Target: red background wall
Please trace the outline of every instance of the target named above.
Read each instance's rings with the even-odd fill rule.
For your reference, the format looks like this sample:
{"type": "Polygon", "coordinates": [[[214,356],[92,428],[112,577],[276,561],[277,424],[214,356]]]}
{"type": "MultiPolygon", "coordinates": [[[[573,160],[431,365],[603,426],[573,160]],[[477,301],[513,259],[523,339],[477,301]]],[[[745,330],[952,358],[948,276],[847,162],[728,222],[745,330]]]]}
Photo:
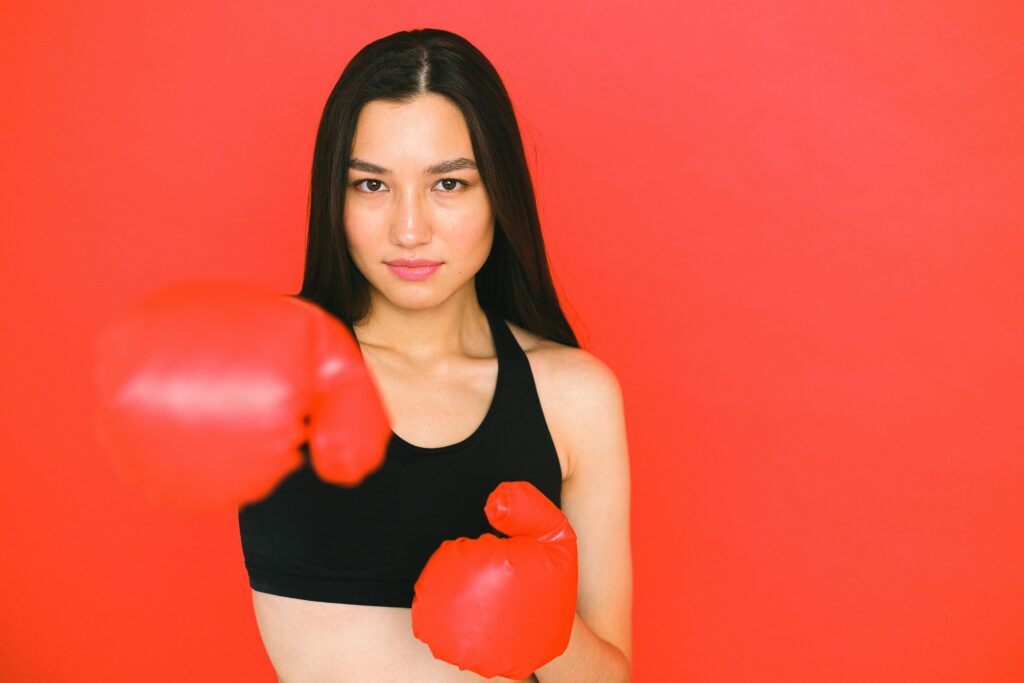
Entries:
{"type": "Polygon", "coordinates": [[[1024,8],[1017,2],[730,2],[707,3],[319,3],[301,7],[258,3],[4,3],[0,17],[3,329],[0,352],[3,475],[0,479],[0,678],[13,681],[274,680],[254,623],[234,517],[199,517],[149,506],[105,468],[89,427],[90,342],[102,323],[154,287],[188,277],[233,277],[292,293],[300,287],[311,151],[320,108],[345,63],[364,43],[397,30],[431,25],[460,32],[483,49],[506,79],[526,136],[555,277],[584,345],[616,369],[625,393],[634,486],[635,681],[1018,681],[1024,679],[1024,360],[1024,133],[1024,8]]]}

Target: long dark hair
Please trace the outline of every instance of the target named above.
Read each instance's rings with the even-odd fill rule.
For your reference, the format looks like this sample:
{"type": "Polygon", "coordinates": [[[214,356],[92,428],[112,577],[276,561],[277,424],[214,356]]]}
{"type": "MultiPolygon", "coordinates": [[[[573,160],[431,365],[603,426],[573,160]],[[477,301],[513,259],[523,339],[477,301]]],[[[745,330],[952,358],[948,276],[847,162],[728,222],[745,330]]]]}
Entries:
{"type": "Polygon", "coordinates": [[[552,281],[541,232],[535,196],[512,103],[497,71],[482,53],[465,38],[444,30],[424,28],[394,33],[366,45],[349,61],[326,101],[315,141],[309,201],[309,224],[304,275],[300,297],[312,301],[350,326],[368,314],[370,306],[369,283],[356,267],[348,251],[343,222],[343,213],[349,156],[358,116],[365,103],[376,99],[403,102],[428,92],[446,96],[460,109],[468,125],[473,151],[496,219],[492,250],[474,281],[480,306],[546,339],[579,348],[578,340],[563,312],[552,281]]]}

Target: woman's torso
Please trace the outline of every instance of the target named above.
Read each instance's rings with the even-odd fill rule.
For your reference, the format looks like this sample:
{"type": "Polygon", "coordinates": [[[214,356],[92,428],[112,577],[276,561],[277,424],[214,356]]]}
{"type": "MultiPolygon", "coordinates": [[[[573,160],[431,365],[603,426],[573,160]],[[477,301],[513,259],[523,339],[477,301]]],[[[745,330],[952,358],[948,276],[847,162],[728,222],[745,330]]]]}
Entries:
{"type": "MultiPolygon", "coordinates": [[[[427,645],[412,636],[410,608],[300,600],[253,590],[254,611],[264,645],[282,683],[365,681],[443,683],[469,681],[506,681],[502,678],[487,679],[434,658],[427,645]]],[[[393,431],[402,439],[418,446],[432,448],[459,442],[477,429],[486,415],[497,386],[498,358],[467,360],[447,369],[443,375],[428,377],[411,371],[378,350],[363,347],[363,357],[377,383],[392,420],[393,431]]],[[[554,394],[557,387],[551,376],[563,345],[537,338],[522,328],[507,324],[528,359],[543,415],[556,451],[563,482],[570,471],[564,429],[566,423],[554,394]]]]}

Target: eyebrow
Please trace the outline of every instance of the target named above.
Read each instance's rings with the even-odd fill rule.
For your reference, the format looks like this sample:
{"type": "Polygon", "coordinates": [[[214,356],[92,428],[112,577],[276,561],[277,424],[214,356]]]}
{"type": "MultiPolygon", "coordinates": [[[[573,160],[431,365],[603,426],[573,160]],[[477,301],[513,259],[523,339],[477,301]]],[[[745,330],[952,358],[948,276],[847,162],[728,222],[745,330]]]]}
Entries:
{"type": "MultiPolygon", "coordinates": [[[[424,169],[424,174],[434,175],[441,174],[463,169],[477,169],[477,165],[474,160],[464,157],[443,161],[428,167],[424,169]]],[[[382,174],[392,174],[391,170],[358,158],[350,158],[348,164],[349,168],[352,169],[370,173],[382,174]]]]}

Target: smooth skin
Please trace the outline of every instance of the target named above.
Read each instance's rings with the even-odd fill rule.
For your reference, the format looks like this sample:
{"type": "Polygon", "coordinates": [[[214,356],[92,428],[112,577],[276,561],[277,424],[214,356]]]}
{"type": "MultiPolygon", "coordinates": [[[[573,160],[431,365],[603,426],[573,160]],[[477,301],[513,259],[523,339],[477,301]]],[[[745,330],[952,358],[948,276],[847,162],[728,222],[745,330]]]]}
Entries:
{"type": "MultiPolygon", "coordinates": [[[[476,167],[468,127],[459,109],[444,96],[428,93],[403,104],[371,100],[360,112],[351,157],[347,186],[344,223],[351,256],[371,285],[371,314],[354,328],[367,365],[377,383],[395,433],[416,446],[437,447],[460,441],[475,431],[488,410],[496,386],[497,359],[486,317],[477,300],[473,279],[487,258],[494,238],[494,219],[487,193],[476,167]],[[384,262],[396,258],[424,258],[443,261],[439,269],[423,281],[406,281],[391,272],[384,262]],[[468,161],[429,171],[429,167],[460,158],[468,161]]],[[[579,576],[577,614],[567,651],[525,680],[544,683],[630,680],[632,576],[629,530],[630,483],[622,392],[613,371],[589,352],[544,340],[511,323],[511,330],[529,360],[562,471],[562,508],[578,536],[579,576]]],[[[266,648],[281,683],[371,681],[440,683],[490,680],[437,659],[411,632],[411,609],[304,601],[252,591],[256,620],[266,648]]]]}

